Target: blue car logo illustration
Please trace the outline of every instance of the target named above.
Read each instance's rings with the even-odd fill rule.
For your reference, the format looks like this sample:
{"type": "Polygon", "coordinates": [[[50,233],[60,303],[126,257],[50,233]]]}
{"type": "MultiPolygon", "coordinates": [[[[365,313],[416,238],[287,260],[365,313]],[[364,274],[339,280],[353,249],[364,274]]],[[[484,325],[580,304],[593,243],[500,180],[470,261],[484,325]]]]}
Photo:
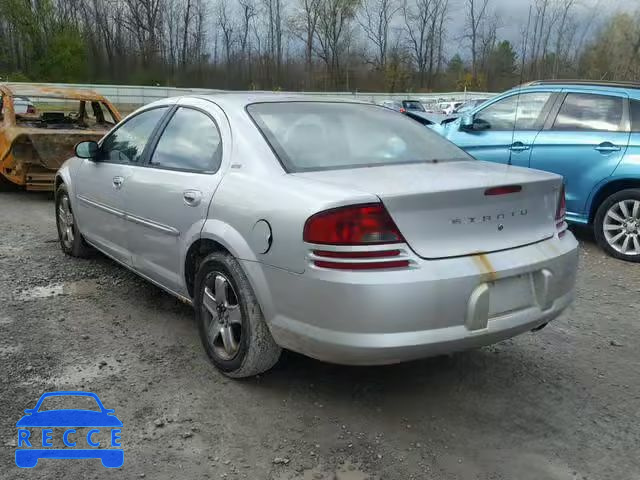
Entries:
{"type": "Polygon", "coordinates": [[[105,408],[97,395],[91,392],[75,391],[48,392],[41,396],[34,408],[25,410],[26,415],[17,422],[18,432],[18,448],[15,452],[15,461],[17,466],[23,468],[34,468],[40,458],[59,459],[100,459],[104,467],[117,468],[122,466],[124,460],[123,449],[120,442],[122,422],[114,415],[114,410],[105,408]],[[53,397],[71,397],[71,400],[83,397],[95,400],[99,410],[81,409],[57,409],[41,411],[42,402],[53,397]],[[58,431],[63,431],[58,439],[54,439],[54,427],[58,431]],[[58,442],[62,448],[58,448],[53,442],[58,442]],[[87,448],[83,448],[86,443],[87,448]]]}

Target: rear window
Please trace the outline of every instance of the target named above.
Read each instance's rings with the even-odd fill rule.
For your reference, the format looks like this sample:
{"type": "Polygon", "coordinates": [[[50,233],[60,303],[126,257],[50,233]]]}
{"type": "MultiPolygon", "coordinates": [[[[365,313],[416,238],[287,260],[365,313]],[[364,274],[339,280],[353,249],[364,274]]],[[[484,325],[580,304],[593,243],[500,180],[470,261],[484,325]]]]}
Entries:
{"type": "Polygon", "coordinates": [[[403,115],[378,106],[352,103],[306,102],[275,102],[248,105],[247,110],[288,172],[324,170],[447,160],[472,159],[460,149],[442,137],[403,115]]]}
{"type": "Polygon", "coordinates": [[[569,93],[566,98],[560,110],[553,126],[553,130],[576,131],[622,131],[623,105],[623,99],[619,97],[608,96],[592,94],[585,94],[569,93]]]}
{"type": "Polygon", "coordinates": [[[640,101],[632,100],[630,103],[631,125],[631,131],[636,133],[640,133],[640,101]]]}
{"type": "Polygon", "coordinates": [[[422,104],[418,101],[403,101],[403,105],[405,109],[409,110],[420,111],[425,111],[425,110],[422,104]]]}

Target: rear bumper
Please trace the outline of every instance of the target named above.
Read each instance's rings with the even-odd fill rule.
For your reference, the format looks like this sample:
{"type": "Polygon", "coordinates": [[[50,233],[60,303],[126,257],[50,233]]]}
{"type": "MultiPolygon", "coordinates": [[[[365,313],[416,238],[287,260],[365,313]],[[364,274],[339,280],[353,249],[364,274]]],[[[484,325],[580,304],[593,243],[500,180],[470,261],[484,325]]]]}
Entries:
{"type": "Polygon", "coordinates": [[[309,266],[304,274],[296,274],[254,263],[244,262],[247,270],[258,268],[264,273],[265,284],[257,286],[257,293],[275,341],[283,347],[328,362],[359,365],[388,364],[488,345],[533,329],[556,318],[572,301],[578,261],[577,242],[568,232],[562,239],[555,238],[533,245],[491,254],[430,261],[416,258],[416,269],[378,272],[336,272],[309,266]],[[514,292],[523,299],[514,300],[514,292]]]}

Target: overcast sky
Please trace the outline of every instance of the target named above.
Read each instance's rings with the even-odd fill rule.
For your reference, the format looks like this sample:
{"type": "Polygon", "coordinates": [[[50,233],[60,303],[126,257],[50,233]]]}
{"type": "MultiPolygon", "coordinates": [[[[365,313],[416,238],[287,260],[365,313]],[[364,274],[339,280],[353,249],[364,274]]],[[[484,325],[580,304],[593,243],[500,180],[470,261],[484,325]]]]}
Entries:
{"type": "MultiPolygon", "coordinates": [[[[503,25],[499,32],[499,38],[510,40],[519,50],[522,32],[526,25],[530,5],[534,4],[536,0],[490,0],[490,4],[494,10],[501,14],[503,25]]],[[[578,5],[574,10],[576,17],[586,19],[595,12],[597,14],[596,21],[605,19],[615,13],[623,11],[640,12],[640,0],[578,0],[578,5]]],[[[452,0],[451,26],[450,31],[453,37],[462,34],[465,15],[465,10],[463,6],[466,0],[452,0]]],[[[594,25],[593,30],[597,30],[597,25],[594,25]]]]}

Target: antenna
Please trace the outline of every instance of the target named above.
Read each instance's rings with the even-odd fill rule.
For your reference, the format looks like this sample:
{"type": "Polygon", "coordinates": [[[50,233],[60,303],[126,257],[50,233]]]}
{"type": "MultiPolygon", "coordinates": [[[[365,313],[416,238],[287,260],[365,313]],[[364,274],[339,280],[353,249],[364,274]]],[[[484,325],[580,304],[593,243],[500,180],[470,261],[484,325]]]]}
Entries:
{"type": "MultiPolygon", "coordinates": [[[[531,21],[532,5],[530,5],[529,10],[528,21],[526,30],[525,35],[523,49],[523,56],[520,77],[518,85],[518,91],[516,99],[516,105],[514,115],[514,121],[512,130],[512,134],[511,145],[513,145],[515,138],[515,132],[517,121],[518,112],[520,96],[523,83],[525,63],[526,58],[530,25],[531,21]]],[[[512,165],[512,154],[513,152],[511,148],[509,148],[509,156],[508,165],[512,165]]]]}

